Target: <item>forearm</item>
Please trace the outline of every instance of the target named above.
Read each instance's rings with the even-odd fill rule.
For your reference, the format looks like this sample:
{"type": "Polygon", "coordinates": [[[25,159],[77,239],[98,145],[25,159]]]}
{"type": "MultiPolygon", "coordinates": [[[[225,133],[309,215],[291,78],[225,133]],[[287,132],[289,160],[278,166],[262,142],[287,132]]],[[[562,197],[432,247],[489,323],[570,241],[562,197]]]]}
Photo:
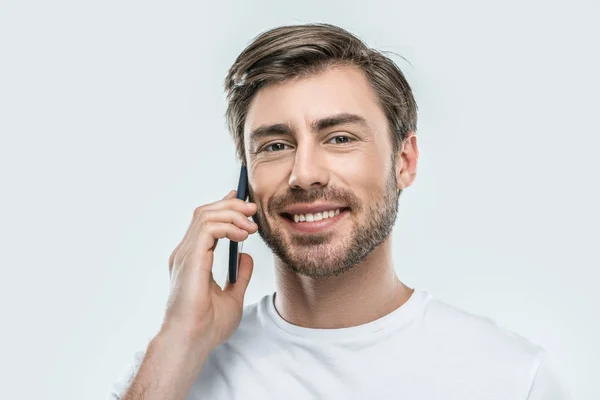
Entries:
{"type": "Polygon", "coordinates": [[[162,331],[151,341],[138,371],[121,400],[185,400],[190,392],[193,383],[205,363],[209,353],[201,346],[179,339],[162,331]]]}

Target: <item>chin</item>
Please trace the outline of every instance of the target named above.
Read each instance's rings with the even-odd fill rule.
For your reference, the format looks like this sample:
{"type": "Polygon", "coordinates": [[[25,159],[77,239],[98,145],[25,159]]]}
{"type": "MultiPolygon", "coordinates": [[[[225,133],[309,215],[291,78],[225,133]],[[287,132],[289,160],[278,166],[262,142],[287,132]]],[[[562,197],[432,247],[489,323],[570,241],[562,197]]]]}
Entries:
{"type": "Polygon", "coordinates": [[[328,278],[342,275],[357,266],[355,265],[346,265],[338,263],[328,264],[301,263],[293,264],[284,263],[285,266],[294,272],[300,275],[313,278],[328,278]]]}
{"type": "Polygon", "coordinates": [[[332,243],[328,244],[314,245],[310,248],[304,246],[291,246],[287,248],[286,254],[279,255],[279,258],[285,266],[294,272],[304,276],[319,278],[338,276],[353,268],[356,264],[349,263],[349,261],[346,257],[347,252],[344,246],[340,243],[332,243]]]}

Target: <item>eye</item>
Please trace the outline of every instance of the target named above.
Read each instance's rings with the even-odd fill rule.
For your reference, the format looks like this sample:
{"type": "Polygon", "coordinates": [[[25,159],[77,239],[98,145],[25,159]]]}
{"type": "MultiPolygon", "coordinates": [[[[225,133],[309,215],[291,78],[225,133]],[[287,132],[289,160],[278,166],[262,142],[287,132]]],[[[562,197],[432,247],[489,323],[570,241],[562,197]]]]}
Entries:
{"type": "Polygon", "coordinates": [[[351,142],[353,139],[349,138],[351,137],[340,135],[342,136],[336,136],[330,139],[328,142],[329,143],[333,141],[333,144],[343,144],[351,142]]]}
{"type": "Polygon", "coordinates": [[[285,146],[289,146],[283,143],[279,142],[277,143],[273,143],[268,145],[263,148],[263,151],[271,152],[275,152],[283,150],[285,150],[285,146]]]}

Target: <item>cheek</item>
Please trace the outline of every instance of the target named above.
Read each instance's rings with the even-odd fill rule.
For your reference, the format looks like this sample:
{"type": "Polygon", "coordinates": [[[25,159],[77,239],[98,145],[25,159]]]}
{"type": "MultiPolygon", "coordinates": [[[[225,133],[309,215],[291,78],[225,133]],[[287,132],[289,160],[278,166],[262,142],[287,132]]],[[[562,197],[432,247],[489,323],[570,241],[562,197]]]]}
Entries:
{"type": "Polygon", "coordinates": [[[362,154],[342,160],[339,159],[330,165],[335,165],[336,173],[350,190],[354,191],[357,196],[362,197],[365,195],[369,198],[376,190],[380,190],[382,183],[387,175],[387,169],[389,165],[385,163],[381,156],[374,154],[362,153],[362,154]]]}
{"type": "Polygon", "coordinates": [[[249,180],[252,188],[253,196],[252,200],[265,210],[266,208],[266,202],[277,193],[277,190],[287,183],[286,179],[285,168],[274,168],[271,166],[260,166],[260,165],[253,168],[249,175],[249,180]]]}

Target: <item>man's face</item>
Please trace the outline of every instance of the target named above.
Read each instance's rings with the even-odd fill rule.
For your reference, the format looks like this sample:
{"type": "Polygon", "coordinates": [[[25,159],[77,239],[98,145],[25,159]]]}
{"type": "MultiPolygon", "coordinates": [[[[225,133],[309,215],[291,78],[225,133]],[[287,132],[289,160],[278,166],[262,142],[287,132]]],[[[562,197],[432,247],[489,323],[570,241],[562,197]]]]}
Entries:
{"type": "Polygon", "coordinates": [[[254,218],[262,238],[287,267],[305,276],[318,277],[339,275],[359,263],[388,237],[396,220],[398,188],[396,160],[386,117],[377,102],[376,95],[362,71],[350,66],[331,68],[322,73],[266,87],[258,91],[250,106],[244,128],[244,134],[252,201],[258,204],[258,211],[254,218]]]}

